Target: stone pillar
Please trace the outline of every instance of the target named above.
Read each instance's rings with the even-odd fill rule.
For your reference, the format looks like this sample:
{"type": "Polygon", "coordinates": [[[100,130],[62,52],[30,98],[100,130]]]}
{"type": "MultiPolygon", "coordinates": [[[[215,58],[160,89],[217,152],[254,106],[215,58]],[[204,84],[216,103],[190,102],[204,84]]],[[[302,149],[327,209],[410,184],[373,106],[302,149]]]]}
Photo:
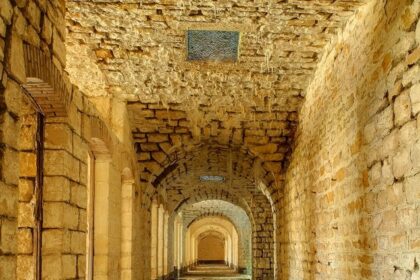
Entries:
{"type": "Polygon", "coordinates": [[[110,242],[109,237],[110,221],[109,219],[110,209],[109,201],[110,191],[111,158],[104,156],[102,157],[98,157],[95,161],[95,195],[94,202],[95,200],[94,223],[94,279],[107,279],[110,272],[109,270],[110,256],[109,258],[110,251],[109,244],[110,242]]]}
{"type": "Polygon", "coordinates": [[[157,243],[158,233],[157,235],[158,229],[158,206],[156,201],[155,200],[152,202],[151,211],[151,279],[153,280],[157,279],[157,243]]]}
{"type": "Polygon", "coordinates": [[[169,214],[167,210],[166,210],[164,214],[164,241],[163,239],[164,243],[163,261],[163,275],[166,276],[167,276],[168,272],[168,232],[169,218],[169,214]]]}
{"type": "Polygon", "coordinates": [[[157,261],[157,269],[158,273],[157,274],[159,279],[163,274],[163,268],[164,242],[164,208],[162,204],[160,204],[158,210],[158,232],[157,230],[158,235],[157,248],[158,248],[157,261]]]}
{"type": "Polygon", "coordinates": [[[184,240],[183,236],[182,219],[180,219],[180,221],[178,225],[178,249],[179,247],[178,256],[178,268],[181,269],[183,268],[184,264],[184,240]]]}
{"type": "Polygon", "coordinates": [[[87,184],[87,191],[88,195],[87,200],[87,244],[86,265],[86,275],[88,280],[93,279],[94,243],[94,212],[95,182],[95,161],[93,153],[88,153],[87,172],[88,172],[87,179],[88,179],[87,184]]]}
{"type": "Polygon", "coordinates": [[[173,257],[174,268],[176,271],[179,267],[178,265],[179,259],[178,260],[179,255],[179,251],[178,245],[179,247],[178,238],[178,224],[177,217],[175,217],[174,222],[174,228],[173,241],[173,245],[174,259],[173,257]]]}
{"type": "Polygon", "coordinates": [[[121,246],[121,280],[127,280],[132,279],[132,257],[133,249],[132,251],[133,241],[133,213],[134,207],[133,203],[134,195],[134,181],[127,181],[123,183],[121,191],[122,192],[121,219],[121,235],[122,239],[121,246]]]}

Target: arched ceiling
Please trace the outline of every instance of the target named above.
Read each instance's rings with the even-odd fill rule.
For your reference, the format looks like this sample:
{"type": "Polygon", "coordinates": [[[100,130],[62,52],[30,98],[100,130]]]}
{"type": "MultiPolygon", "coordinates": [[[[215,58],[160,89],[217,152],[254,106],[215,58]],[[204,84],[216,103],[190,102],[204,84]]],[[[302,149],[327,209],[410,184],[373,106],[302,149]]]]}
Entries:
{"type": "Polygon", "coordinates": [[[369,0],[346,0],[214,1],[202,0],[160,1],[138,0],[67,0],[67,70],[73,83],[79,86],[87,95],[113,97],[127,101],[130,122],[137,151],[142,183],[147,184],[146,191],[150,198],[157,189],[164,189],[173,210],[185,200],[206,195],[210,199],[226,195],[219,189],[224,189],[226,194],[233,194],[248,207],[261,203],[265,207],[264,197],[269,195],[269,203],[275,204],[291,150],[298,119],[298,111],[302,103],[306,88],[327,43],[359,6],[369,0]],[[241,33],[238,62],[193,62],[186,59],[186,31],[192,29],[237,31],[241,33]],[[222,175],[228,179],[222,184],[214,185],[197,181],[198,175],[222,175]],[[256,180],[262,180],[267,187],[263,195],[256,180]]]}
{"type": "Polygon", "coordinates": [[[197,239],[200,240],[210,237],[214,237],[220,240],[221,241],[225,241],[225,236],[221,233],[217,231],[213,230],[210,230],[200,234],[197,239]]]}
{"type": "Polygon", "coordinates": [[[225,217],[233,223],[237,229],[242,228],[248,228],[250,231],[250,220],[245,210],[231,203],[221,200],[207,200],[192,204],[191,204],[182,209],[182,215],[184,222],[184,226],[186,227],[196,220],[209,216],[218,216],[225,217]]]}
{"type": "MultiPolygon", "coordinates": [[[[150,197],[157,193],[165,195],[169,211],[195,212],[193,205],[216,199],[231,203],[243,209],[250,218],[255,236],[263,236],[254,240],[254,255],[274,259],[274,230],[272,205],[277,203],[277,196],[292,147],[298,120],[298,113],[304,99],[306,89],[327,44],[359,6],[369,0],[285,0],[249,1],[169,0],[165,1],[145,0],[67,0],[67,36],[66,40],[67,58],[67,70],[73,83],[89,96],[112,97],[126,101],[132,133],[138,155],[141,181],[150,197]],[[222,62],[192,62],[186,60],[186,32],[190,29],[228,30],[240,32],[239,58],[236,63],[222,62]],[[200,182],[200,175],[216,175],[226,177],[224,182],[200,182]],[[259,180],[268,188],[261,190],[259,180]]],[[[271,263],[261,269],[274,270],[271,263]]],[[[203,213],[212,212],[210,205],[203,213]]]]}

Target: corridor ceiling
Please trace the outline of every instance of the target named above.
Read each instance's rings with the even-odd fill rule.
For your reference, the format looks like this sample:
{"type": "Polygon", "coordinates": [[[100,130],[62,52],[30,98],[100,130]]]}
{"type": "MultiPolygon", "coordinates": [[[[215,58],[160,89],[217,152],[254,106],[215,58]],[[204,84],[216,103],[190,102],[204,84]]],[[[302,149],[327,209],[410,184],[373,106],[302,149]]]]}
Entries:
{"type": "MultiPolygon", "coordinates": [[[[73,82],[88,96],[113,96],[127,101],[131,126],[141,168],[141,179],[146,182],[160,181],[162,174],[180,158],[185,158],[189,150],[205,145],[213,146],[218,145],[229,149],[233,147],[253,159],[261,160],[265,171],[273,175],[272,181],[280,182],[290,151],[298,120],[297,113],[303,101],[306,88],[328,42],[342,27],[355,10],[369,0],[269,0],[261,1],[157,0],[67,0],[67,69],[73,82]],[[237,62],[193,61],[187,60],[187,43],[186,36],[188,30],[240,31],[239,55],[237,62]]],[[[220,175],[216,173],[195,175],[220,175]]]]}

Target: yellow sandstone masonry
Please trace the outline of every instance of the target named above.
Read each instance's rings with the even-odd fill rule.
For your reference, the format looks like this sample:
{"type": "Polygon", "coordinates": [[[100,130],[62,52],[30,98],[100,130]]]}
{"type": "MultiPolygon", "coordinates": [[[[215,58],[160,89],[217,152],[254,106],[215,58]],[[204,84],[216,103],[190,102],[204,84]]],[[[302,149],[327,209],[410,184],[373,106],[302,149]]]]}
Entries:
{"type": "Polygon", "coordinates": [[[37,109],[45,112],[44,164],[43,168],[42,279],[96,279],[147,280],[175,274],[195,261],[193,244],[199,236],[187,236],[191,225],[206,219],[222,220],[232,238],[235,227],[238,241],[226,262],[252,273],[252,280],[297,279],[420,279],[420,0],[204,1],[0,0],[0,280],[35,280],[36,264],[36,184],[40,171],[37,161],[37,109]],[[187,61],[186,30],[240,31],[238,62],[187,61]]]}

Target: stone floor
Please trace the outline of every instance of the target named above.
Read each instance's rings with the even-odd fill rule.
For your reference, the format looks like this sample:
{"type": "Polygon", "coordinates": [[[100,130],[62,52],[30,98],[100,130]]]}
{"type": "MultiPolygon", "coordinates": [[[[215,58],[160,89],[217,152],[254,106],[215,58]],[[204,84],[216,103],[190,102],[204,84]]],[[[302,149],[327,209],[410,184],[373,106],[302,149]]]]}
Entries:
{"type": "Polygon", "coordinates": [[[189,272],[178,279],[195,279],[197,280],[202,279],[202,280],[219,279],[239,280],[252,279],[249,275],[238,274],[236,271],[227,266],[223,265],[200,265],[188,271],[189,272]]]}

